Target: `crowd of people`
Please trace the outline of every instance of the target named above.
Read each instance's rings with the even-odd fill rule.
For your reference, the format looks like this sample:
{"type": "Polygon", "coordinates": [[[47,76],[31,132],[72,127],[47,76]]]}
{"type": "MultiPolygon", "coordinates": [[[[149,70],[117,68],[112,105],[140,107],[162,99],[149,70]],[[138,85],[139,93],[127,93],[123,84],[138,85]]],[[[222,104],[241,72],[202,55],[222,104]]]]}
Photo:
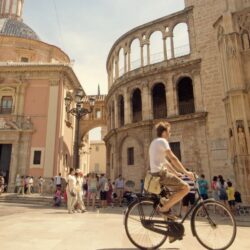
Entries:
{"type": "MultiPolygon", "coordinates": [[[[209,188],[209,182],[205,179],[205,175],[202,174],[198,180],[197,183],[199,190],[201,196],[203,200],[205,200],[209,198],[209,193],[211,193],[211,198],[213,198],[216,200],[221,202],[230,208],[232,212],[236,214],[236,205],[242,202],[240,192],[236,190],[233,186],[232,181],[229,180],[225,181],[222,175],[214,176],[211,182],[211,186],[209,188]]],[[[190,188],[190,190],[188,194],[184,197],[182,201],[183,210],[184,214],[187,210],[188,206],[193,205],[195,202],[196,197],[195,196],[196,193],[195,188],[195,182],[191,180],[187,176],[183,176],[182,179],[189,184],[190,188]]]]}
{"type": "Polygon", "coordinates": [[[103,174],[99,175],[95,173],[90,173],[84,176],[80,169],[70,169],[70,172],[68,176],[67,183],[66,191],[64,195],[64,199],[67,200],[67,207],[69,213],[78,212],[86,212],[86,207],[95,211],[97,202],[96,201],[99,197],[99,201],[98,208],[104,208],[116,205],[122,206],[122,202],[126,195],[129,191],[125,189],[125,184],[124,180],[121,175],[113,182],[109,179],[103,174]],[[84,203],[84,199],[86,199],[86,205],[84,203]]]}

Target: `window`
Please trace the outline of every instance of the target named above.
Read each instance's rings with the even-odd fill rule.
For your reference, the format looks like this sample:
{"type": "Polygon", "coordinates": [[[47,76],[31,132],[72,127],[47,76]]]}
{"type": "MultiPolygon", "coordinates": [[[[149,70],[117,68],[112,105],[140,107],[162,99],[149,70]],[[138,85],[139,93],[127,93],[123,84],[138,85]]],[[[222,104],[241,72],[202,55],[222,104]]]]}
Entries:
{"type": "Polygon", "coordinates": [[[180,142],[171,142],[170,145],[170,147],[173,152],[181,162],[181,155],[180,142]]]}
{"type": "Polygon", "coordinates": [[[41,151],[36,151],[35,149],[34,153],[33,162],[34,165],[40,165],[41,163],[41,151]]]}
{"type": "Polygon", "coordinates": [[[99,119],[101,118],[101,110],[97,109],[95,112],[96,114],[96,118],[99,119]]]}
{"type": "Polygon", "coordinates": [[[3,96],[1,102],[0,113],[5,114],[10,113],[12,112],[12,108],[13,100],[12,96],[3,96]]]}
{"type": "Polygon", "coordinates": [[[29,62],[29,59],[26,57],[21,57],[21,62],[29,62]]]}
{"type": "Polygon", "coordinates": [[[135,148],[131,147],[127,149],[127,164],[130,165],[134,165],[134,149],[135,148]]]}

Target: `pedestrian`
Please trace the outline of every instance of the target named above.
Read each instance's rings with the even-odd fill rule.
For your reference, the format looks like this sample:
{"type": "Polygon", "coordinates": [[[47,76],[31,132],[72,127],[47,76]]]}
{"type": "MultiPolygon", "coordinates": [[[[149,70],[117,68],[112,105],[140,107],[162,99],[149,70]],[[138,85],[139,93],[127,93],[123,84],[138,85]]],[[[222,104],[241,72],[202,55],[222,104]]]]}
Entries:
{"type": "Polygon", "coordinates": [[[18,192],[18,194],[20,194],[24,195],[25,193],[25,184],[26,186],[25,181],[25,176],[21,176],[21,186],[18,192]]]}
{"type": "Polygon", "coordinates": [[[216,176],[214,176],[212,182],[211,181],[212,196],[215,200],[219,200],[218,189],[218,183],[217,185],[218,181],[218,177],[216,176]]]}
{"type": "Polygon", "coordinates": [[[200,194],[203,200],[209,199],[208,198],[208,182],[205,178],[205,175],[203,174],[201,174],[201,178],[198,181],[198,185],[200,193],[200,194]]]}
{"type": "Polygon", "coordinates": [[[17,174],[15,182],[15,191],[18,195],[21,185],[21,178],[19,174],[17,174]]]}
{"type": "Polygon", "coordinates": [[[34,183],[33,176],[30,176],[28,180],[28,193],[30,194],[34,193],[34,183]]]}
{"type": "Polygon", "coordinates": [[[107,192],[107,205],[111,206],[110,205],[113,207],[113,201],[112,196],[113,190],[113,186],[110,179],[108,179],[108,183],[109,189],[107,192]]]}
{"type": "Polygon", "coordinates": [[[76,183],[75,172],[73,168],[70,168],[70,171],[68,177],[67,185],[66,189],[67,193],[67,203],[68,213],[71,214],[73,213],[74,207],[76,203],[77,198],[76,197],[76,183]]]}
{"type": "Polygon", "coordinates": [[[40,176],[38,180],[38,191],[41,196],[43,193],[43,187],[45,180],[40,176]]]}
{"type": "Polygon", "coordinates": [[[96,206],[95,204],[96,200],[97,191],[98,187],[98,183],[96,174],[94,173],[90,173],[88,180],[88,191],[87,202],[87,206],[89,206],[89,202],[91,198],[92,202],[92,209],[94,210],[96,206]]]}
{"type": "Polygon", "coordinates": [[[226,190],[227,186],[227,185],[222,175],[219,175],[218,178],[218,183],[217,181],[218,188],[219,200],[225,204],[226,206],[228,205],[227,202],[228,198],[226,190]]]}
{"type": "Polygon", "coordinates": [[[4,186],[5,182],[4,178],[2,174],[0,174],[0,196],[4,191],[4,186]]]}
{"type": "Polygon", "coordinates": [[[107,193],[109,190],[109,186],[107,178],[106,179],[105,174],[101,174],[101,178],[99,179],[99,183],[100,199],[100,207],[105,208],[107,207],[107,193]]]}
{"type": "Polygon", "coordinates": [[[58,186],[54,196],[54,206],[59,207],[60,207],[62,199],[61,195],[62,197],[62,195],[60,186],[59,188],[58,186]]]}
{"type": "Polygon", "coordinates": [[[141,179],[140,182],[140,194],[143,195],[144,191],[144,179],[141,179]]]}
{"type": "Polygon", "coordinates": [[[28,194],[28,187],[29,183],[28,185],[29,181],[29,176],[25,176],[24,179],[25,186],[24,189],[25,194],[28,194]]]}
{"type": "Polygon", "coordinates": [[[232,212],[235,214],[236,210],[235,209],[235,200],[234,193],[235,195],[235,190],[233,186],[231,181],[228,181],[227,184],[227,188],[226,190],[228,198],[228,204],[232,212]]]}
{"type": "Polygon", "coordinates": [[[122,176],[123,175],[119,175],[115,182],[115,192],[116,192],[120,208],[121,206],[122,208],[122,203],[124,192],[124,180],[122,176]]]}
{"type": "Polygon", "coordinates": [[[54,183],[56,187],[60,187],[61,189],[62,185],[62,180],[61,173],[59,173],[57,177],[56,175],[54,178],[54,183]]]}
{"type": "Polygon", "coordinates": [[[54,188],[54,178],[52,177],[49,181],[49,186],[48,184],[49,188],[49,194],[53,194],[55,189],[54,188]]]}
{"type": "Polygon", "coordinates": [[[82,213],[86,211],[86,208],[83,201],[83,188],[82,190],[83,182],[83,178],[82,178],[80,169],[76,169],[75,173],[76,183],[76,200],[77,212],[82,212],[82,213]]]}

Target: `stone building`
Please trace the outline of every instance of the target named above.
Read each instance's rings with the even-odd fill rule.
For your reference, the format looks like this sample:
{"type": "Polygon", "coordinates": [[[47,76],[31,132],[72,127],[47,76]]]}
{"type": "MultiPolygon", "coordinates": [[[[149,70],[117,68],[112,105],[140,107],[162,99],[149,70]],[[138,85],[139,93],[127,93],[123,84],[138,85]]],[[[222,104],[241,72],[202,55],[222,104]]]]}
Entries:
{"type": "Polygon", "coordinates": [[[107,171],[111,178],[115,178],[118,174],[122,174],[125,178],[133,180],[139,189],[139,180],[144,177],[145,173],[149,166],[148,157],[149,144],[155,136],[153,126],[160,120],[168,120],[172,125],[172,136],[170,140],[171,147],[186,167],[206,175],[207,179],[211,179],[213,175],[223,174],[225,178],[229,178],[236,182],[237,187],[242,191],[244,197],[249,199],[250,177],[249,155],[250,151],[249,130],[250,124],[249,95],[250,77],[250,51],[249,47],[250,27],[250,0],[185,0],[185,8],[178,12],[158,19],[135,28],[123,35],[116,41],[111,49],[107,59],[107,67],[109,90],[106,100],[106,104],[108,120],[108,133],[105,138],[107,149],[107,171]]]}
{"type": "Polygon", "coordinates": [[[72,163],[74,132],[74,121],[72,117],[66,113],[64,99],[66,95],[73,95],[76,89],[82,88],[71,66],[70,58],[61,50],[57,47],[43,42],[33,30],[22,21],[23,0],[0,0],[0,171],[3,172],[8,183],[9,191],[13,191],[15,180],[17,174],[24,175],[51,177],[60,172],[65,175],[72,163]]]}
{"type": "Polygon", "coordinates": [[[101,140],[94,140],[90,141],[91,152],[90,153],[90,159],[89,172],[94,172],[98,174],[106,173],[106,149],[105,142],[101,140]]]}

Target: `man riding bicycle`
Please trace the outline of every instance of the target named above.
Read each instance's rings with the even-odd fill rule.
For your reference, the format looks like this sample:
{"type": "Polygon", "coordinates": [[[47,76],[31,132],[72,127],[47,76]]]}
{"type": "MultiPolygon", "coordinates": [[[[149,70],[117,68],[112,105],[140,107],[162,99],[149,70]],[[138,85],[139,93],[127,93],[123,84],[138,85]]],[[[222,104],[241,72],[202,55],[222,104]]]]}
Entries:
{"type": "Polygon", "coordinates": [[[182,164],[174,154],[170,148],[168,140],[170,136],[170,131],[171,125],[167,122],[161,122],[156,125],[157,138],[152,141],[149,148],[150,168],[151,174],[154,176],[160,177],[160,184],[165,186],[174,193],[172,194],[162,207],[158,207],[158,212],[168,217],[169,218],[173,217],[170,213],[170,209],[177,203],[186,195],[188,194],[190,188],[188,184],[184,182],[181,178],[182,174],[184,174],[192,180],[194,179],[193,173],[186,170],[182,164]]]}

